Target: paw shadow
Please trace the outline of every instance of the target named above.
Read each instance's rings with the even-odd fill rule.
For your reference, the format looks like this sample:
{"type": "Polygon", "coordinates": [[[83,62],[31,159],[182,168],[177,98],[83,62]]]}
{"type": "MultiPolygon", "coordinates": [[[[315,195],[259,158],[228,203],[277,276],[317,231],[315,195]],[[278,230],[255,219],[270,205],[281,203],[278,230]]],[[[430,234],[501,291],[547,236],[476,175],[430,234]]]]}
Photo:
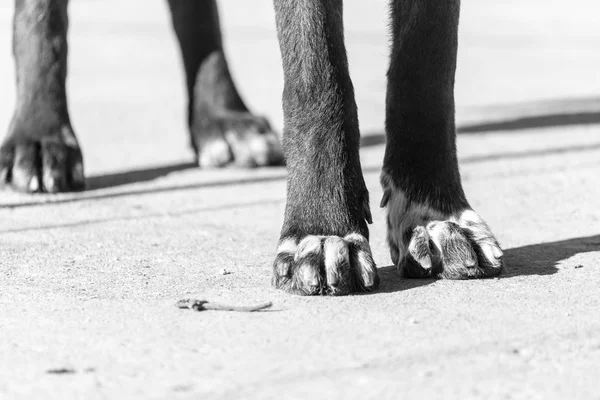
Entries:
{"type": "Polygon", "coordinates": [[[415,279],[401,278],[395,265],[391,265],[378,268],[378,272],[380,280],[379,288],[376,291],[364,293],[366,295],[384,293],[390,293],[413,289],[434,283],[438,279],[415,279]]]}
{"type": "MultiPolygon", "coordinates": [[[[501,279],[507,279],[519,276],[538,275],[552,275],[558,272],[560,263],[578,254],[600,251],[600,235],[581,237],[559,241],[543,243],[512,248],[504,250],[505,265],[507,270],[497,278],[501,279]]],[[[409,279],[400,277],[395,266],[391,265],[378,269],[381,283],[379,289],[371,294],[388,293],[412,289],[434,283],[437,279],[409,279]]]]}
{"type": "Polygon", "coordinates": [[[555,274],[559,269],[558,267],[561,262],[570,258],[578,254],[587,253],[594,251],[600,251],[600,235],[581,237],[559,241],[523,246],[505,250],[505,264],[508,270],[499,278],[510,278],[518,276],[535,275],[548,275],[555,274]]]}

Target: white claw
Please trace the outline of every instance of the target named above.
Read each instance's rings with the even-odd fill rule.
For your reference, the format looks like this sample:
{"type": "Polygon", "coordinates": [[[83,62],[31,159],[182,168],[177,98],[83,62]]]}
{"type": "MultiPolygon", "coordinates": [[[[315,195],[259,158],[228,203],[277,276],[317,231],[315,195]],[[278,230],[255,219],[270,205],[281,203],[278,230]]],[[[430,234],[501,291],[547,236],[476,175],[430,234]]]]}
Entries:
{"type": "Polygon", "coordinates": [[[36,192],[38,191],[40,187],[39,180],[37,177],[38,176],[35,176],[31,178],[28,188],[30,192],[36,192]]]}
{"type": "Polygon", "coordinates": [[[417,260],[420,264],[423,269],[428,270],[432,268],[432,265],[431,258],[428,254],[427,256],[423,257],[418,260],[417,260]]]}
{"type": "Polygon", "coordinates": [[[228,144],[224,141],[215,140],[211,142],[204,145],[202,149],[200,149],[198,163],[201,168],[211,168],[223,166],[231,161],[231,154],[230,149],[228,144]]]}
{"type": "Polygon", "coordinates": [[[501,258],[503,256],[503,252],[500,248],[496,246],[492,246],[493,252],[493,256],[494,254],[495,258],[501,258]]]}
{"type": "Polygon", "coordinates": [[[495,262],[499,257],[500,259],[501,255],[500,253],[500,257],[496,255],[499,253],[498,252],[497,250],[499,250],[496,246],[492,245],[485,245],[485,244],[481,246],[481,247],[486,257],[491,263],[495,262]]]}

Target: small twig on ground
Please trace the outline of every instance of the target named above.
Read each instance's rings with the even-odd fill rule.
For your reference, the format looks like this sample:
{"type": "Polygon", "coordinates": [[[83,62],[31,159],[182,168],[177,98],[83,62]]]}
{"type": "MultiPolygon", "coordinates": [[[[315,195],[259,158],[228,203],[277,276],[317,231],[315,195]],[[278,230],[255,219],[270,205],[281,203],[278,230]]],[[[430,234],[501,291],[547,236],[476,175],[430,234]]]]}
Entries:
{"type": "Polygon", "coordinates": [[[76,371],[74,369],[70,368],[57,368],[53,369],[50,369],[46,370],[46,373],[51,374],[55,374],[59,375],[66,374],[74,374],[76,371]]]}
{"type": "Polygon", "coordinates": [[[184,299],[177,302],[176,306],[181,309],[191,309],[197,311],[213,310],[220,311],[254,312],[263,310],[272,306],[272,302],[267,302],[250,306],[234,306],[221,304],[207,301],[207,300],[188,299],[184,299]]]}

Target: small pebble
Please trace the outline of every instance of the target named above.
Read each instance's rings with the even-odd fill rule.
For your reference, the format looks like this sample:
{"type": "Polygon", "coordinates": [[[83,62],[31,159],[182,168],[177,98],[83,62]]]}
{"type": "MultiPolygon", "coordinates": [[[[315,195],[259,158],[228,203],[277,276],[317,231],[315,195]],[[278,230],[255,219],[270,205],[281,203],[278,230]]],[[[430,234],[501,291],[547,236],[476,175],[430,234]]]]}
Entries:
{"type": "Polygon", "coordinates": [[[425,371],[421,371],[420,373],[421,377],[428,378],[433,376],[434,375],[433,371],[427,370],[425,371]]]}
{"type": "Polygon", "coordinates": [[[577,266],[576,264],[575,269],[583,268],[584,266],[580,264],[578,265],[577,266]]]}
{"type": "Polygon", "coordinates": [[[514,348],[513,350],[512,348],[512,353],[519,356],[526,358],[526,359],[529,358],[533,357],[534,353],[534,351],[530,348],[514,348]]]}

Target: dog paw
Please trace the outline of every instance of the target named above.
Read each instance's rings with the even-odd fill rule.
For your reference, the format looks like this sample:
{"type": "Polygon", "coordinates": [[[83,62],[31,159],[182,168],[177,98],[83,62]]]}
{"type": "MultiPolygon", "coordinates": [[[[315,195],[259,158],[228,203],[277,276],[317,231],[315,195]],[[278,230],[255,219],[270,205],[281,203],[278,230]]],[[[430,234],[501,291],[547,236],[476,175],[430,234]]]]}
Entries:
{"type": "Polygon", "coordinates": [[[274,262],[272,282],[275,287],[290,293],[302,295],[345,295],[355,292],[373,291],[378,287],[379,279],[368,241],[365,237],[357,233],[352,233],[344,237],[334,236],[307,236],[300,240],[290,237],[281,239],[277,249],[277,254],[274,262]]]}
{"type": "Polygon", "coordinates": [[[45,192],[50,193],[63,192],[83,189],[85,185],[82,157],[81,152],[74,134],[69,126],[64,125],[53,132],[43,134],[26,128],[33,128],[31,124],[24,126],[13,122],[6,138],[0,147],[0,186],[10,186],[19,191],[34,193],[45,192]]]}
{"type": "Polygon", "coordinates": [[[242,167],[257,167],[273,165],[283,165],[283,152],[278,136],[271,128],[267,120],[262,117],[258,117],[246,112],[228,112],[221,115],[213,115],[197,119],[192,129],[197,155],[198,163],[201,168],[210,168],[223,167],[231,164],[242,167]]]}
{"type": "Polygon", "coordinates": [[[403,277],[416,278],[432,277],[448,279],[462,279],[492,277],[501,273],[504,269],[503,254],[498,242],[488,226],[476,212],[467,208],[447,215],[424,205],[408,201],[400,191],[392,188],[387,188],[381,206],[387,206],[388,238],[392,260],[403,277]]]}

